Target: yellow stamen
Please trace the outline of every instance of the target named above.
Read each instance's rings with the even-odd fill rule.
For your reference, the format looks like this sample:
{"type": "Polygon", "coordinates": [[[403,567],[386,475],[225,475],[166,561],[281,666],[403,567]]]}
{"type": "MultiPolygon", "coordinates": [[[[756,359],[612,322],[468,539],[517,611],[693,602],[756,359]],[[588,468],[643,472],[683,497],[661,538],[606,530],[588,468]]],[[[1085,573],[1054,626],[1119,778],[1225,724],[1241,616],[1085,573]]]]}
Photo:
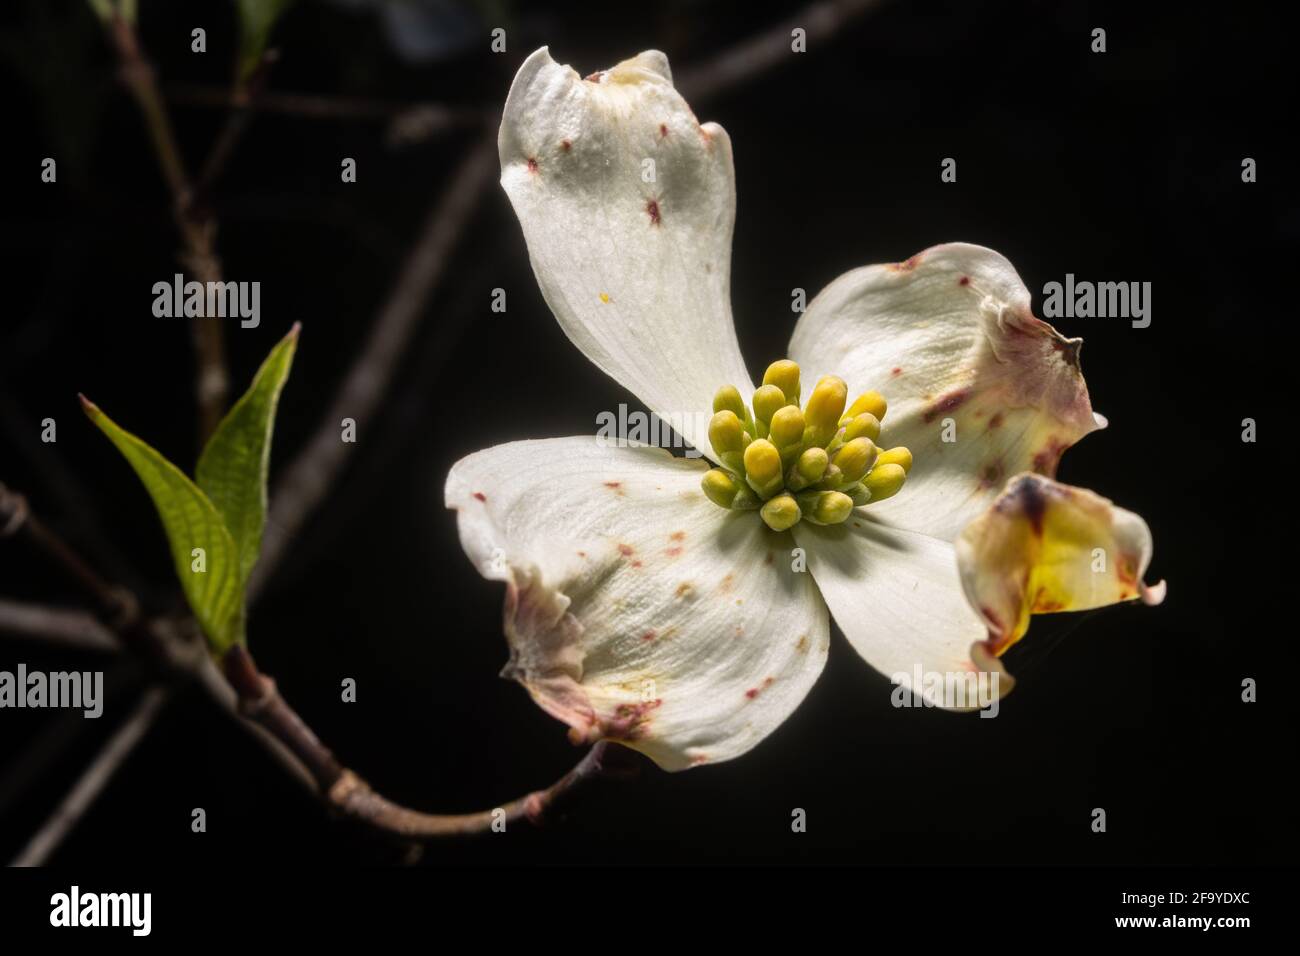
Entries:
{"type": "Polygon", "coordinates": [[[735,478],[723,469],[715,468],[707,472],[701,482],[702,489],[709,500],[723,508],[730,509],[740,487],[735,478]]]}
{"type": "Polygon", "coordinates": [[[763,499],[770,499],[783,488],[783,478],[780,455],[775,446],[765,439],[756,439],[748,445],[743,454],[743,462],[746,479],[752,489],[763,499]]]}
{"type": "Polygon", "coordinates": [[[785,358],[770,365],[748,408],[735,386],[725,385],[715,393],[708,435],[722,468],[715,468],[704,475],[701,486],[708,499],[723,508],[758,510],[763,521],[775,531],[785,531],[805,518],[815,524],[836,524],[845,521],[855,508],[889,498],[901,489],[913,462],[909,449],[899,446],[882,452],[877,446],[887,405],[884,398],[874,390],[860,395],[846,411],[847,387],[843,380],[830,374],[819,379],[802,411],[799,406],[801,372],[797,364],[785,358]]]}
{"type": "Polygon", "coordinates": [[[812,447],[804,450],[799,456],[787,475],[786,484],[793,491],[799,491],[820,480],[826,471],[829,461],[827,453],[824,449],[817,447],[812,447]]]}
{"type": "Polygon", "coordinates": [[[803,449],[802,438],[805,426],[805,419],[802,411],[795,405],[787,405],[777,410],[771,420],[769,428],[769,438],[781,454],[783,465],[787,466],[795,460],[803,449]]]}
{"type": "Polygon", "coordinates": [[[878,440],[881,430],[881,424],[878,418],[872,413],[860,413],[847,421],[844,426],[844,442],[848,443],[859,437],[865,437],[874,442],[878,440]]]}
{"type": "Polygon", "coordinates": [[[805,416],[807,423],[804,443],[825,447],[835,435],[847,396],[847,387],[841,378],[833,376],[824,376],[817,384],[805,407],[805,416]]]}
{"type": "Polygon", "coordinates": [[[755,437],[764,438],[768,437],[769,424],[776,412],[786,404],[784,393],[776,385],[762,385],[754,394],[752,403],[757,431],[755,437]]]}
{"type": "Polygon", "coordinates": [[[815,524],[828,525],[841,523],[847,519],[854,507],[852,499],[847,495],[838,491],[817,491],[801,494],[798,499],[805,519],[815,524]]]}
{"type": "Polygon", "coordinates": [[[725,410],[730,411],[742,421],[746,418],[746,409],[744,401],[738,389],[730,384],[717,389],[713,401],[713,411],[717,413],[725,410]]]}
{"type": "Polygon", "coordinates": [[[858,482],[872,468],[877,456],[877,448],[869,438],[859,437],[845,444],[835,455],[833,462],[841,471],[841,481],[846,484],[858,482]]]}
{"type": "Polygon", "coordinates": [[[913,461],[913,457],[909,449],[903,446],[899,446],[880,453],[876,460],[876,465],[891,464],[899,465],[906,472],[910,473],[913,461]]]}
{"type": "Polygon", "coordinates": [[[772,498],[761,507],[760,514],[764,522],[774,531],[784,531],[798,523],[801,517],[800,507],[793,496],[787,493],[772,498]]]}
{"type": "Polygon", "coordinates": [[[864,413],[872,414],[879,422],[884,420],[887,409],[887,402],[879,392],[873,390],[860,395],[849,408],[847,416],[851,418],[864,413]]]}
{"type": "Polygon", "coordinates": [[[885,464],[876,466],[863,480],[862,485],[870,494],[870,503],[875,503],[893,496],[903,487],[907,474],[901,466],[896,464],[885,464]]]}

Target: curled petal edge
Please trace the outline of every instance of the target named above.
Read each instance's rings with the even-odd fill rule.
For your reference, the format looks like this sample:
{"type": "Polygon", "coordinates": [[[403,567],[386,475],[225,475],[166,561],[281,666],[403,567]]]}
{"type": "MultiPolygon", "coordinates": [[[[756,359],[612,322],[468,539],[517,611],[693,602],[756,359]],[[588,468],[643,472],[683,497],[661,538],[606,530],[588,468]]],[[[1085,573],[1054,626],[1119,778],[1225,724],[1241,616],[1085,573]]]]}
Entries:
{"type": "Polygon", "coordinates": [[[959,573],[968,602],[985,623],[989,636],[981,653],[999,656],[1023,637],[1034,614],[1092,609],[1137,600],[1149,606],[1161,604],[1168,592],[1164,580],[1149,586],[1143,580],[1154,551],[1151,534],[1145,520],[1087,489],[1070,486],[1031,472],[1014,476],[986,511],[965,526],[955,542],[959,573]]]}

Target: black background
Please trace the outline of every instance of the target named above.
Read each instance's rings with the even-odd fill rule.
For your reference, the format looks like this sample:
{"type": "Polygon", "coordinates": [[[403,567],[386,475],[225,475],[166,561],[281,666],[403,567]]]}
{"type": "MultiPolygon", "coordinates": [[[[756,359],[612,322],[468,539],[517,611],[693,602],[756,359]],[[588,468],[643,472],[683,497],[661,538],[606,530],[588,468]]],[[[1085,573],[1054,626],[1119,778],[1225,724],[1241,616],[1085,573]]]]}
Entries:
{"type": "MultiPolygon", "coordinates": [[[[429,848],[426,862],[1257,863],[1292,859],[1297,826],[1281,781],[1296,753],[1290,675],[1273,657],[1295,634],[1278,609],[1287,597],[1295,526],[1280,451],[1291,414],[1291,312],[1297,208],[1289,199],[1294,66],[1281,26],[1249,4],[922,3],[895,2],[696,112],[727,127],[735,146],[738,202],[732,285],[741,342],[752,371],[781,355],[793,325],[790,289],[817,290],[845,270],[961,239],[1005,253],[1034,292],[1062,277],[1153,283],[1152,326],[1135,330],[1123,319],[1059,319],[1058,328],[1086,339],[1082,358],[1094,405],[1112,424],[1067,453],[1059,474],[1145,516],[1157,542],[1150,580],[1169,579],[1167,603],[1037,621],[1006,662],[1021,681],[995,721],[890,707],[888,685],[835,633],[826,672],[797,712],[756,750],[733,762],[668,776],[644,761],[639,780],[603,784],[552,826],[429,848]],[[958,183],[940,183],[940,159],[958,158],[958,183]],[[1259,444],[1240,442],[1242,418],[1259,420],[1259,444]],[[1092,27],[1107,28],[1108,52],[1089,52],[1092,27]],[[1244,677],[1259,680],[1259,703],[1240,702],[1244,677]],[[1258,160],[1259,182],[1241,183],[1244,156],[1258,160]],[[790,832],[793,807],[808,811],[808,833],[790,832]],[[1090,832],[1092,808],[1107,809],[1108,832],[1090,832]]],[[[462,553],[441,494],[446,471],[463,454],[511,439],[591,433],[598,412],[636,401],[570,347],[540,298],[506,196],[495,188],[460,246],[378,418],[364,425],[356,456],[251,615],[250,644],[262,667],[338,756],[393,799],[430,811],[479,810],[548,783],[578,758],[561,727],[497,674],[506,657],[498,584],[482,581],[462,553]],[[340,703],[342,678],[358,680],[358,703],[340,703]],[[509,312],[490,312],[492,288],[508,290],[509,312]]],[[[78,390],[179,463],[193,463],[192,352],[184,323],[151,316],[151,284],[174,273],[178,244],[154,159],[91,16],[78,2],[5,5],[4,304],[0,325],[0,479],[26,492],[51,524],[162,608],[175,599],[164,536],[136,477],[78,411],[78,390]],[[59,184],[39,183],[40,158],[59,158],[59,184]],[[44,417],[58,420],[57,445],[35,441],[44,417]],[[96,547],[95,523],[129,562],[96,547]]],[[[380,122],[259,116],[212,196],[226,277],[262,281],[262,327],[227,326],[232,380],[238,391],[294,320],[305,328],[277,424],[273,476],[311,434],[368,331],[420,223],[473,134],[390,147],[380,122]],[[359,182],[339,183],[340,157],[358,159],[359,182]]],[[[500,107],[518,63],[540,44],[584,75],[648,48],[663,49],[678,72],[791,12],[747,3],[520,4],[469,22],[462,44],[432,64],[402,61],[371,13],[304,1],[278,27],[271,89],[500,107]],[[488,53],[491,27],[507,27],[508,53],[488,53]]],[[[393,862],[399,851],[335,823],[197,691],[177,700],[56,856],[57,863],[217,864],[393,862]],[[190,833],[191,808],[206,808],[208,833],[190,833]]],[[[118,693],[98,723],[27,711],[0,713],[0,858],[14,855],[139,692],[131,665],[0,638],[0,667],[106,667],[118,693]]],[[[143,2],[142,37],[166,84],[227,82],[234,22],[230,4],[143,2]],[[189,30],[208,28],[208,54],[189,53],[189,30]]],[[[0,594],[35,601],[78,601],[54,569],[8,540],[0,543],[0,594]]],[[[191,166],[199,165],[223,120],[220,111],[176,106],[173,115],[191,166]]]]}

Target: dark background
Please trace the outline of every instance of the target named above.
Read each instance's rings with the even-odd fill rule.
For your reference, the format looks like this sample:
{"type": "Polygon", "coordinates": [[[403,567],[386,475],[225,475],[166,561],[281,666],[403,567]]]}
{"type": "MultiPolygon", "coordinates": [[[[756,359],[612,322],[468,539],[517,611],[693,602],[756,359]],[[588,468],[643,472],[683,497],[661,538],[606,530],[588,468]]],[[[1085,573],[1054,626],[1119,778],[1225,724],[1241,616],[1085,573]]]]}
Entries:
{"type": "MultiPolygon", "coordinates": [[[[601,784],[559,823],[428,849],[425,862],[696,861],[1246,863],[1290,860],[1297,830],[1282,776],[1296,756],[1290,675],[1274,657],[1295,635],[1281,614],[1296,529],[1279,451],[1291,418],[1293,288],[1297,208],[1289,196],[1295,55],[1266,8],[1240,4],[937,3],[898,0],[753,82],[697,107],[729,130],[736,153],[738,205],[732,279],[734,311],[751,370],[781,355],[793,324],[790,289],[817,290],[843,271],[958,239],[992,246],[1014,262],[1040,305],[1043,283],[1064,278],[1153,282],[1153,323],[1140,331],[1121,319],[1059,319],[1061,331],[1087,339],[1082,358],[1094,404],[1112,423],[1067,454],[1059,474],[1145,516],[1157,542],[1150,578],[1170,581],[1165,605],[1041,619],[1006,661],[1021,681],[995,721],[890,707],[888,685],[835,633],[827,669],[803,706],[759,748],[733,762],[668,776],[644,761],[639,780],[601,784]],[[958,183],[940,183],[939,161],[958,158],[958,183]],[[1259,420],[1260,443],[1240,442],[1242,418],[1259,420]],[[1089,52],[1092,27],[1107,28],[1108,53],[1089,52]],[[1259,703],[1240,702],[1242,678],[1259,680],[1259,703]],[[808,810],[808,833],[790,833],[791,808],[808,810]],[[1107,809],[1108,833],[1090,832],[1091,808],[1107,809]],[[1241,183],[1242,157],[1258,160],[1258,183],[1241,183]]],[[[482,581],[462,553],[441,490],[449,465],[468,452],[512,439],[590,433],[598,412],[633,400],[568,344],[540,298],[506,196],[495,188],[459,248],[377,420],[363,425],[356,456],[251,615],[249,643],[262,667],[338,756],[391,798],[429,811],[479,810],[550,782],[578,758],[560,726],[496,673],[506,660],[499,584],[482,581]],[[358,703],[339,702],[342,678],[358,680],[358,703]],[[509,312],[490,312],[492,288],[508,290],[509,312]]],[[[152,283],[175,272],[178,243],[155,161],[93,19],[81,3],[6,3],[0,62],[5,90],[4,307],[0,314],[0,480],[25,491],[49,522],[161,608],[175,599],[164,535],[134,474],[78,411],[78,390],[181,464],[193,463],[192,351],[184,322],[151,317],[152,283]],[[39,183],[40,158],[59,158],[58,186],[39,183]],[[44,417],[58,420],[57,445],[36,440],[44,417]]],[[[301,448],[361,345],[427,209],[474,135],[464,132],[393,146],[381,121],[258,116],[212,196],[226,278],[262,281],[262,327],[226,326],[235,393],[294,320],[305,328],[278,420],[272,475],[301,448]],[[359,182],[339,183],[340,157],[358,159],[359,182]]],[[[270,89],[500,108],[517,65],[540,44],[584,75],[648,48],[664,49],[678,73],[796,10],[742,3],[506,4],[434,20],[435,59],[404,59],[373,10],[304,0],[279,24],[270,89]],[[508,53],[488,53],[491,27],[508,29],[508,53]]],[[[327,816],[197,691],[177,699],[54,859],[62,863],[387,862],[398,852],[327,816]],[[190,833],[191,808],[207,809],[208,833],[190,833]]],[[[30,711],[0,713],[0,858],[14,855],[132,703],[140,682],[131,664],[0,638],[0,668],[105,668],[118,691],[100,722],[30,711]]],[[[142,38],[166,85],[227,83],[234,24],[231,4],[142,2],[142,38]],[[208,54],[189,53],[189,30],[207,27],[208,54]]],[[[0,595],[75,604],[79,596],[19,542],[0,542],[0,595]]],[[[219,110],[172,106],[183,149],[197,168],[224,120],[219,110]]]]}

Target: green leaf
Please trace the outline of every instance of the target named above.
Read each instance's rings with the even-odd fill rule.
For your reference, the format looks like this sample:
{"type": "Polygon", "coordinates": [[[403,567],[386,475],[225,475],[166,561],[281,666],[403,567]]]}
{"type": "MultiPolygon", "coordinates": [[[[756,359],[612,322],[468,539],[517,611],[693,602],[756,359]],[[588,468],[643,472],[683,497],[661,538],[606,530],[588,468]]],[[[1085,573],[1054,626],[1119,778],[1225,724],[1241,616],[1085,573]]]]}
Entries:
{"type": "Polygon", "coordinates": [[[258,66],[274,25],[294,0],[237,0],[240,26],[240,46],[238,70],[238,79],[241,84],[249,78],[258,66]]]}
{"type": "Polygon", "coordinates": [[[83,396],[81,400],[88,417],[104,432],[132,466],[151,497],[164,526],[182,589],[214,652],[219,656],[244,639],[244,604],[236,545],[213,502],[190,479],[152,447],[123,429],[83,396]],[[201,572],[193,570],[195,558],[193,550],[203,548],[206,569],[201,572]]]}
{"type": "Polygon", "coordinates": [[[241,594],[260,552],[267,508],[267,476],[271,442],[278,400],[290,370],[298,339],[300,325],[296,324],[265,360],[248,390],[226,415],[202,452],[196,471],[197,484],[216,507],[236,544],[241,594]]]}

